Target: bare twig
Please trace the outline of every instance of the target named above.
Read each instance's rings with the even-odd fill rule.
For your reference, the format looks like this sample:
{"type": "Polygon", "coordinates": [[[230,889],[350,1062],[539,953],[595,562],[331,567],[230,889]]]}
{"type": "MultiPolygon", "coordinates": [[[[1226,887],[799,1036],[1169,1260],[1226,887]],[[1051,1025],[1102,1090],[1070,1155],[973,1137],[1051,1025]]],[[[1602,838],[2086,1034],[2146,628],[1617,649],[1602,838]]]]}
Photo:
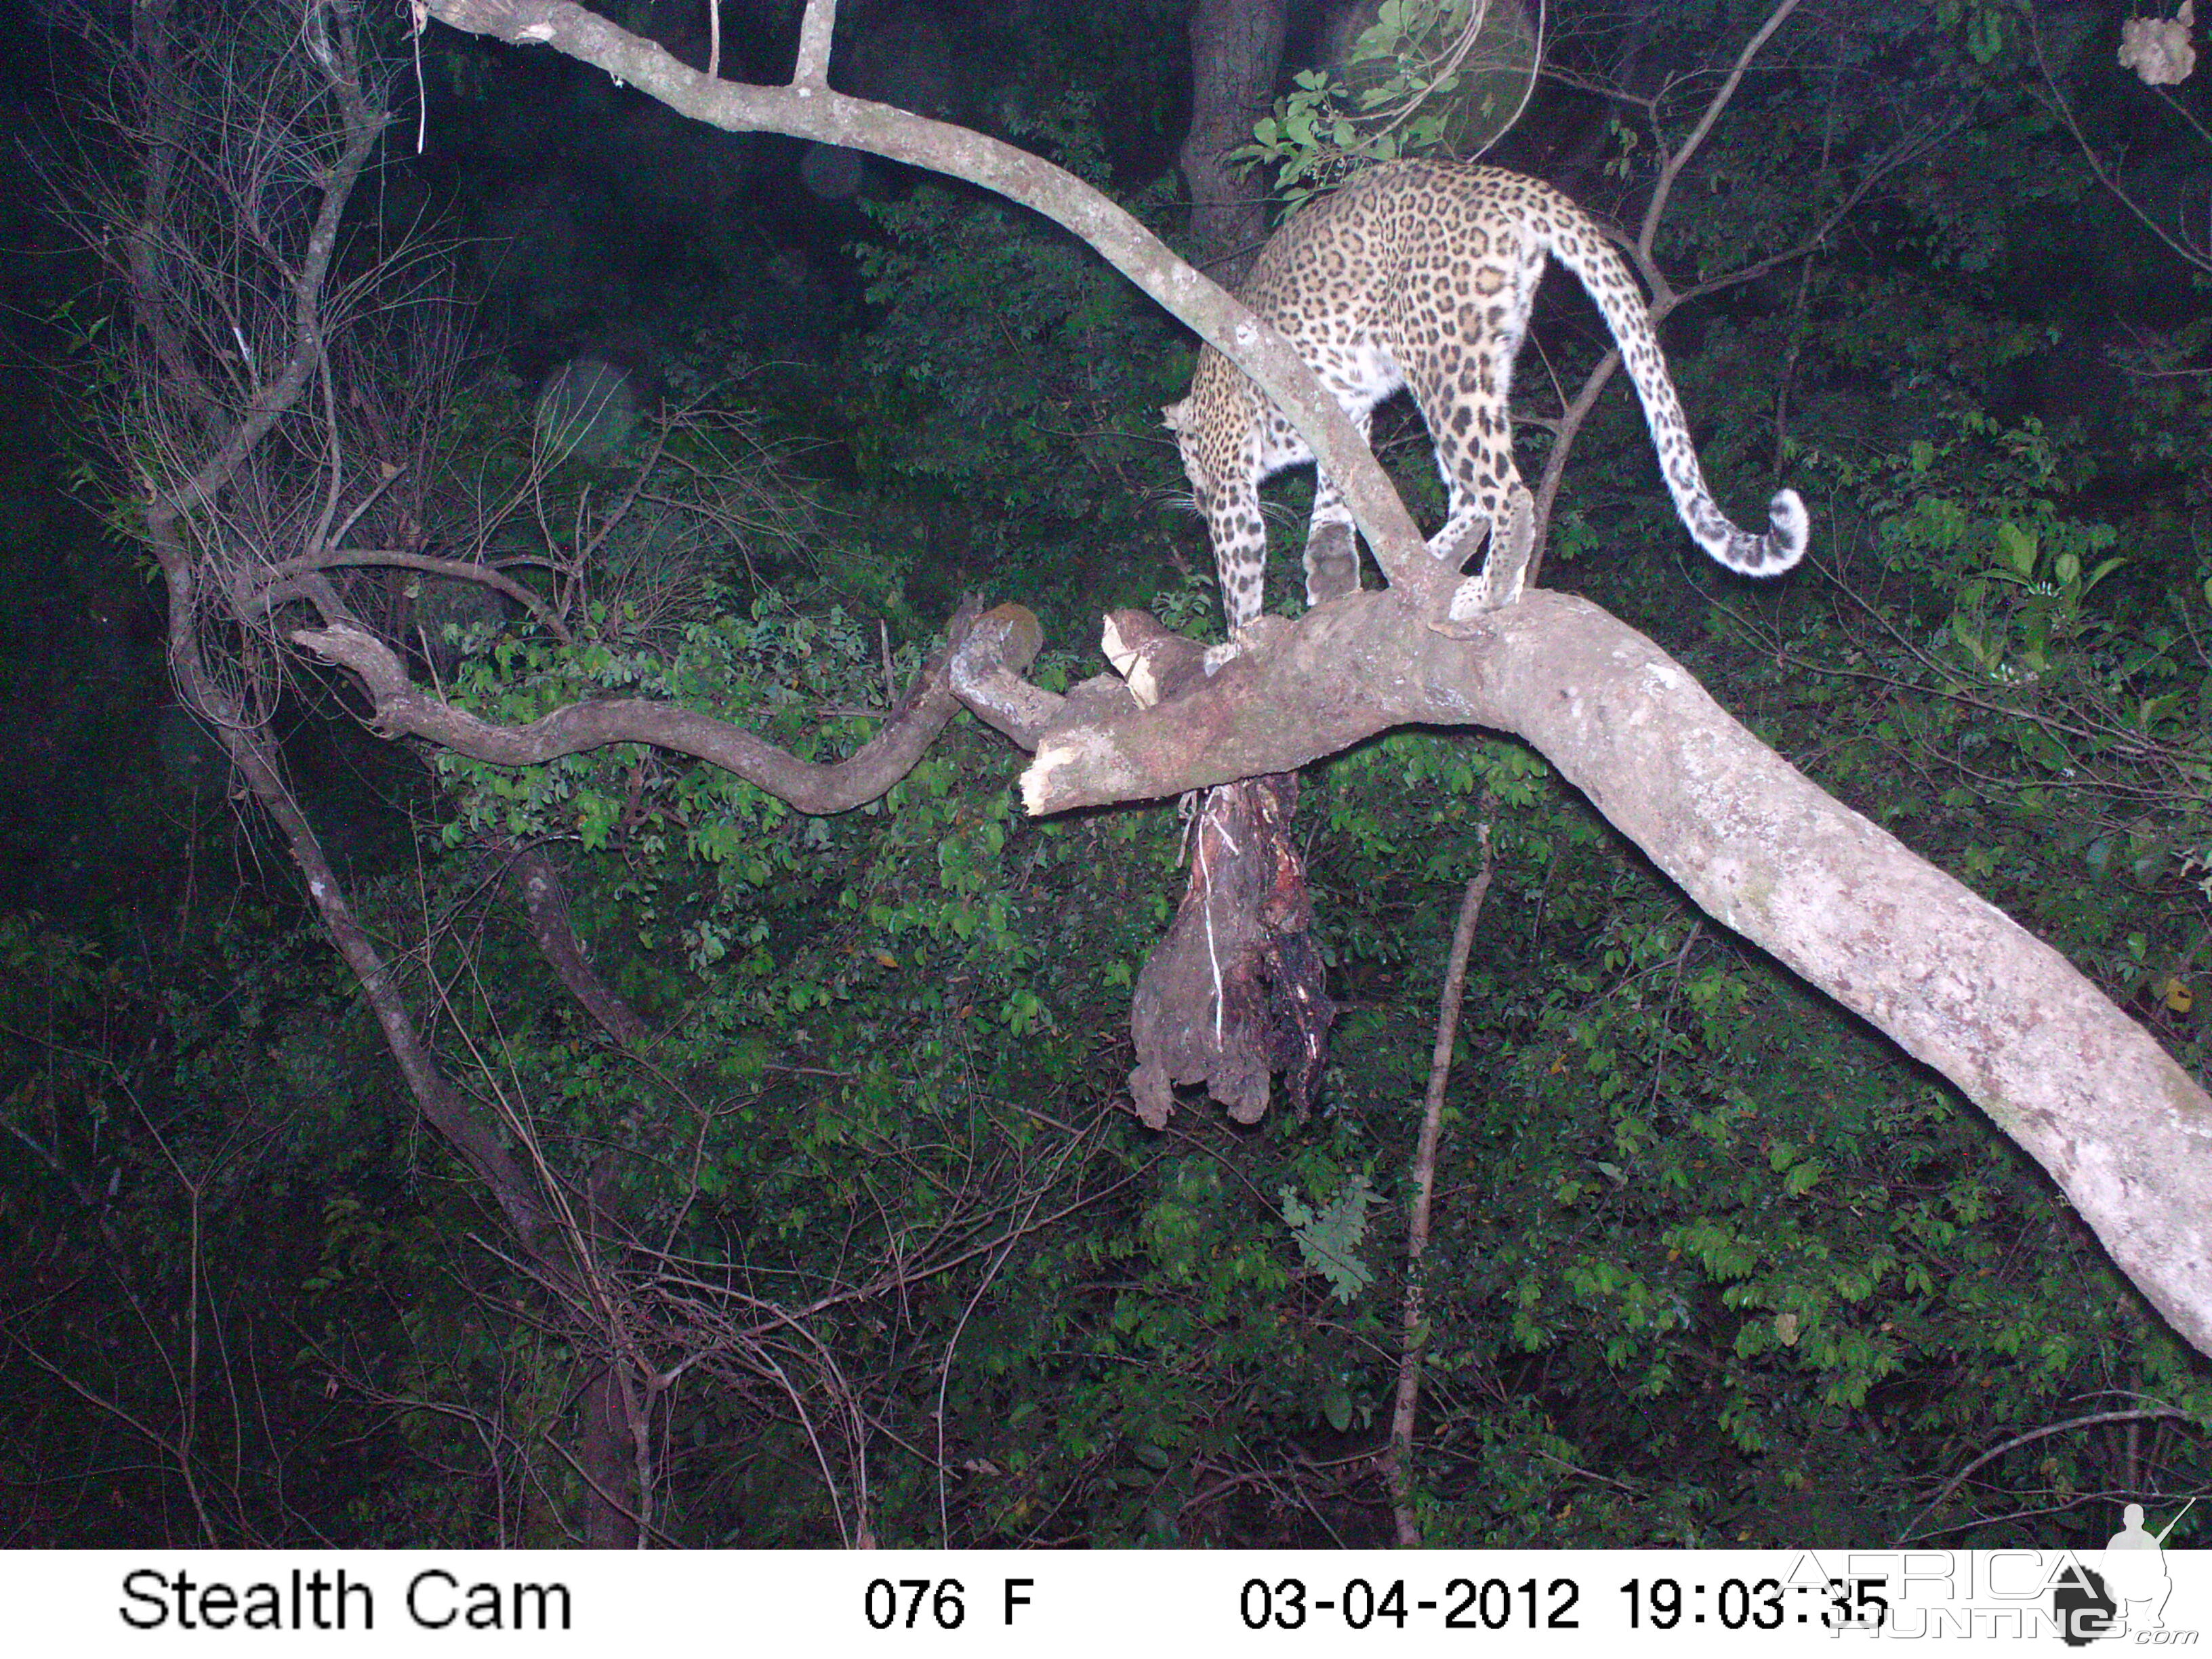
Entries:
{"type": "Polygon", "coordinates": [[[544,45],[617,76],[678,112],[729,131],[766,131],[856,149],[980,184],[1065,226],[1213,347],[1228,354],[1292,423],[1339,489],[1387,577],[1415,579],[1431,565],[1424,538],[1349,416],[1320,383],[1289,339],[1183,261],[1109,197],[1036,156],[979,133],[836,92],[817,74],[827,64],[834,7],[825,0],[809,0],[793,85],[773,88],[709,79],[653,44],[567,0],[425,0],[433,15],[458,28],[520,44],[544,45]]]}
{"type": "MultiPolygon", "coordinates": [[[[2201,271],[2212,273],[2212,228],[2209,228],[2202,246],[2178,235],[2148,211],[2125,187],[2117,169],[2101,158],[2080,125],[2071,104],[2062,94],[2046,59],[2038,9],[2029,6],[2029,36],[2045,92],[2040,102],[2057,113],[2074,139],[2086,165],[2106,191],[2172,253],[2201,271]]],[[[2168,95],[2166,101],[2194,126],[2197,121],[2168,95]]]]}
{"type": "Polygon", "coordinates": [[[1638,243],[1648,251],[1679,173],[1698,149],[1739,87],[1750,64],[1798,5],[1801,0],[1782,0],[1747,43],[1720,88],[1717,89],[1692,132],[1662,165],[1638,233],[1638,243]]]}
{"type": "Polygon", "coordinates": [[[1422,1264],[1429,1240],[1443,1109],[1474,933],[1493,872],[1491,826],[1486,820],[1478,825],[1481,866],[1465,888],[1451,943],[1439,1006],[1437,1030],[1413,1173],[1414,1190],[1409,1214],[1407,1274],[1401,1316],[1401,1346],[1389,1444],[1384,1457],[1398,1543],[1402,1547],[1419,1547],[1422,1542],[1413,1507],[1411,1468],[1413,1431],[1421,1389],[1422,1364],[1429,1335],[1425,1310],[1422,1264]]]}
{"type": "MultiPolygon", "coordinates": [[[[1659,267],[1651,249],[1657,222],[1648,210],[1638,238],[1615,237],[1652,295],[1647,313],[1655,332],[1672,311],[1698,298],[1754,281],[1780,265],[1813,255],[1879,182],[1947,139],[1960,125],[1956,120],[1929,126],[1891,147],[1866,170],[1845,197],[1810,231],[1790,247],[1677,291],[1659,267]]],[[[1534,544],[1524,580],[1533,586],[1540,574],[1551,512],[1558,496],[1575,440],[1621,360],[1617,348],[1607,352],[1592,367],[1575,398],[1550,425],[1555,438],[1547,453],[1543,474],[1534,493],[1534,544]]]]}
{"type": "Polygon", "coordinates": [[[1971,1462],[1949,1480],[1899,1535],[1896,1548],[1913,1540],[1917,1528],[1980,1468],[2020,1447],[2059,1433],[2107,1423],[2152,1420],[2189,1420],[2190,1413],[2174,1407],[2155,1407],[2093,1413],[2049,1425],[2009,1438],[1971,1462]]]}

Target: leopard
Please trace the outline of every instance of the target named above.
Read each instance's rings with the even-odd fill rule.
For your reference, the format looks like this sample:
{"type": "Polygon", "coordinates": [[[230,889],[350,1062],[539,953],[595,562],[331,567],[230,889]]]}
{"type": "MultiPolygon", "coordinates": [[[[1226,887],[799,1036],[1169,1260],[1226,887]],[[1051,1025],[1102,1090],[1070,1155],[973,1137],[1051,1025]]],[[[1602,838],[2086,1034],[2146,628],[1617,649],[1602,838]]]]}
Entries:
{"type": "MultiPolygon", "coordinates": [[[[1608,325],[1638,393],[1663,477],[1680,518],[1697,545],[1726,568],[1753,576],[1774,576],[1796,565],[1808,544],[1808,514],[1796,491],[1784,488],[1771,496],[1767,533],[1748,534],[1722,513],[1706,484],[1675,387],[1637,282],[1597,221],[1547,182],[1494,166],[1412,158],[1375,165],[1294,212],[1261,247],[1238,297],[1288,338],[1364,438],[1376,405],[1401,388],[1409,389],[1429,433],[1449,501],[1445,524],[1427,543],[1431,556],[1465,561],[1523,489],[1512,452],[1510,383],[1548,254],[1576,274],[1608,325]]],[[[1267,538],[1258,485],[1274,472],[1315,459],[1291,422],[1219,351],[1203,348],[1187,397],[1163,410],[1209,534],[1233,641],[1262,609],[1267,538]]],[[[1326,473],[1317,477],[1304,558],[1310,606],[1358,587],[1357,549],[1350,507],[1326,473]]],[[[1455,619],[1505,606],[1520,597],[1522,559],[1501,574],[1494,544],[1482,571],[1456,589],[1449,610],[1455,619]]]]}

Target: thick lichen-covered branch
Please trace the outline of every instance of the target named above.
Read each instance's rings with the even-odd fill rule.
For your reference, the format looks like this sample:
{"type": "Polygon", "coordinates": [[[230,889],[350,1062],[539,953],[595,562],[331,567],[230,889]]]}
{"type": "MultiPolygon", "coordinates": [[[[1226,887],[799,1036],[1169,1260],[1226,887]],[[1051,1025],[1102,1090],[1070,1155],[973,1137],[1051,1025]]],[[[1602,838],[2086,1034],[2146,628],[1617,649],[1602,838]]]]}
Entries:
{"type": "Polygon", "coordinates": [[[416,690],[398,655],[376,636],[350,625],[293,630],[292,642],[354,672],[371,699],[371,726],[384,735],[419,737],[471,757],[500,765],[526,766],[623,742],[645,743],[720,766],[806,813],[824,814],[847,811],[879,798],[911,770],[960,705],[950,685],[950,661],[967,628],[965,613],[954,620],[955,645],[934,657],[877,736],[842,762],[816,763],[800,759],[732,723],[671,703],[627,697],[574,703],[520,726],[492,722],[416,690]]]}
{"type": "Polygon", "coordinates": [[[1432,624],[1419,607],[1397,593],[1356,595],[1317,609],[1273,643],[1156,708],[1052,732],[1040,743],[1022,787],[1034,813],[1153,797],[1297,768],[1386,729],[1407,724],[1492,727],[1524,737],[1706,912],[1748,938],[1949,1079],[2056,1178],[2119,1265],[2193,1345],[2212,1353],[2212,1100],[2146,1031],[2052,949],[1869,821],[1829,797],[1723,710],[1687,672],[1643,636],[1583,600],[1545,592],[1468,624],[1432,624]]]}

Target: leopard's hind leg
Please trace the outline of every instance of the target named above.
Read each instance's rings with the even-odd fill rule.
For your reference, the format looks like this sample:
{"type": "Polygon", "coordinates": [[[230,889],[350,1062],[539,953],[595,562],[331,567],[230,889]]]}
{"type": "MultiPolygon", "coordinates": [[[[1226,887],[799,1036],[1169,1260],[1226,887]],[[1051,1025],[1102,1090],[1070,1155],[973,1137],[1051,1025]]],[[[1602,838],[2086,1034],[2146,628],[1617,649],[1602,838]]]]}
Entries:
{"type": "Polygon", "coordinates": [[[1501,514],[1509,495],[1522,483],[1513,457],[1498,362],[1493,352],[1454,344],[1443,345],[1408,379],[1431,439],[1438,471],[1449,495],[1446,524],[1428,540],[1430,554],[1458,568],[1474,552],[1501,514]]]}
{"type": "MultiPolygon", "coordinates": [[[[1309,607],[1360,590],[1359,557],[1356,528],[1351,510],[1338,486],[1325,471],[1317,471],[1314,498],[1304,558],[1309,607]]],[[[1363,440],[1370,441],[1371,409],[1346,411],[1363,440]]]]}

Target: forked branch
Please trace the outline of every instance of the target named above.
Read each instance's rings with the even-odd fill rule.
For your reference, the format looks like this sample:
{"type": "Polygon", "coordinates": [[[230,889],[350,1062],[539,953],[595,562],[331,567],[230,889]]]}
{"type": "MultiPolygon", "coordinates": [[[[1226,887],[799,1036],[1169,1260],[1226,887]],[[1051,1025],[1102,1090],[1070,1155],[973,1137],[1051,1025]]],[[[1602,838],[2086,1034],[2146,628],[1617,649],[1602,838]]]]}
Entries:
{"type": "MultiPolygon", "coordinates": [[[[520,45],[548,45],[649,94],[678,112],[730,131],[770,131],[859,149],[976,184],[1038,212],[1073,233],[1211,345],[1233,358],[1292,422],[1341,491],[1385,574],[1394,581],[1427,559],[1425,540],[1359,434],[1285,337],[1171,251],[1110,198],[1039,158],[979,133],[804,82],[769,88],[710,78],[662,49],[567,0],[425,0],[430,13],[453,27],[520,45]]],[[[829,7],[816,0],[805,27],[823,35],[829,7]]],[[[799,58],[804,73],[823,46],[811,35],[799,58]]]]}

